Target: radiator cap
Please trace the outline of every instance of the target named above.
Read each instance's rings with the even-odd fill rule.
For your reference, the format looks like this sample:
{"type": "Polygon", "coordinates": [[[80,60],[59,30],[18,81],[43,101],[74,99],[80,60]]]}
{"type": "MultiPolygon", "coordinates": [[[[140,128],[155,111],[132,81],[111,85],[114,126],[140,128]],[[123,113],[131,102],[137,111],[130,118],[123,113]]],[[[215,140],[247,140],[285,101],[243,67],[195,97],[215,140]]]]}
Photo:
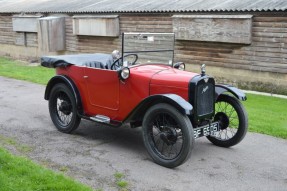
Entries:
{"type": "Polygon", "coordinates": [[[203,64],[201,66],[201,76],[205,76],[206,70],[206,66],[207,65],[203,64]]]}

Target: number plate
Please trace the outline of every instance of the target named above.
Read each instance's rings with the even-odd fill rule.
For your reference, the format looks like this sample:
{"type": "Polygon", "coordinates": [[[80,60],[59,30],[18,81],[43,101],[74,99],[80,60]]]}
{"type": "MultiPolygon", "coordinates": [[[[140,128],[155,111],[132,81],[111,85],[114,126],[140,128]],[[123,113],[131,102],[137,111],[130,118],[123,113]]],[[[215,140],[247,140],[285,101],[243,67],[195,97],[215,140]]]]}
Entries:
{"type": "Polygon", "coordinates": [[[217,122],[216,122],[203,126],[196,128],[192,131],[194,131],[194,137],[195,139],[203,136],[214,135],[214,133],[220,131],[219,123],[217,122]]]}

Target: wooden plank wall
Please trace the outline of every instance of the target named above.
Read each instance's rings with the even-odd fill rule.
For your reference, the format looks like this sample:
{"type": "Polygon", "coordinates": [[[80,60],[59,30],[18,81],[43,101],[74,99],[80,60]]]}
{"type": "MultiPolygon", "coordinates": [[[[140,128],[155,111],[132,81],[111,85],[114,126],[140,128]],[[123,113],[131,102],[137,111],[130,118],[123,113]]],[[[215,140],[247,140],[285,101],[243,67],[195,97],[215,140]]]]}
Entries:
{"type": "Polygon", "coordinates": [[[22,32],[15,32],[13,31],[12,22],[12,15],[0,15],[0,44],[4,44],[17,45],[31,47],[37,47],[38,45],[37,33],[26,33],[26,42],[24,42],[24,33],[22,32]]]}
{"type": "MultiPolygon", "coordinates": [[[[118,37],[111,37],[89,36],[74,36],[72,33],[72,18],[66,18],[66,39],[67,37],[66,46],[68,51],[74,51],[84,53],[96,53],[94,52],[110,53],[116,49],[121,50],[121,39],[118,37]]],[[[125,32],[172,32],[172,22],[170,16],[140,16],[120,15],[120,33],[125,32]]]]}
{"type": "Polygon", "coordinates": [[[149,32],[162,33],[166,32],[167,33],[172,32],[172,24],[171,15],[162,16],[158,15],[142,16],[120,15],[120,26],[121,32],[149,32]]]}
{"type": "Polygon", "coordinates": [[[286,46],[287,38],[287,17],[281,16],[254,16],[253,20],[252,35],[252,41],[251,45],[246,45],[222,43],[199,42],[191,41],[176,41],[176,52],[175,56],[176,60],[180,60],[187,63],[200,64],[204,64],[221,67],[225,67],[258,71],[265,71],[277,73],[287,73],[287,44],[286,46]]]}
{"type": "Polygon", "coordinates": [[[12,16],[10,15],[0,15],[0,44],[11,44],[11,45],[15,43],[14,33],[12,29],[12,16]]]}
{"type": "Polygon", "coordinates": [[[38,47],[38,40],[37,33],[26,33],[26,45],[29,47],[38,47]]]}
{"type": "Polygon", "coordinates": [[[120,42],[118,38],[108,37],[90,36],[78,36],[78,52],[85,53],[110,53],[114,50],[116,49],[120,50],[120,42]]]}
{"type": "Polygon", "coordinates": [[[78,51],[78,37],[75,35],[73,35],[73,24],[72,17],[65,17],[65,23],[66,39],[66,49],[69,51],[74,52],[78,51]]]}
{"type": "Polygon", "coordinates": [[[78,36],[73,34],[73,22],[72,17],[66,17],[66,50],[70,52],[81,53],[110,53],[114,50],[116,49],[120,49],[120,41],[118,37],[111,37],[91,36],[78,36]]]}
{"type": "MultiPolygon", "coordinates": [[[[257,15],[252,12],[247,14],[253,14],[252,41],[251,45],[224,43],[201,42],[178,40],[176,41],[175,52],[175,60],[195,64],[205,64],[213,66],[259,71],[265,71],[275,73],[287,73],[287,13],[282,13],[278,15],[272,13],[257,15]]],[[[97,52],[110,53],[115,49],[121,49],[121,39],[113,37],[81,36],[77,36],[73,35],[72,26],[72,18],[66,16],[66,47],[68,52],[81,53],[93,53],[97,52]]],[[[120,32],[172,32],[172,21],[171,14],[159,15],[137,15],[128,14],[124,15],[120,15],[120,32]]],[[[0,44],[6,44],[15,45],[16,38],[18,34],[12,31],[12,15],[6,15],[2,14],[0,17],[0,44]]],[[[27,33],[27,46],[37,46],[37,37],[36,33],[27,33]]]]}
{"type": "Polygon", "coordinates": [[[18,32],[14,32],[14,36],[15,40],[14,39],[15,45],[18,45],[30,47],[38,47],[38,42],[37,33],[32,33],[28,32],[30,33],[18,32]],[[25,34],[26,36],[26,37],[24,36],[25,34]]]}
{"type": "MultiPolygon", "coordinates": [[[[287,17],[283,16],[269,16],[254,16],[253,20],[252,35],[252,42],[250,45],[226,43],[204,42],[177,40],[175,48],[175,57],[176,61],[184,61],[185,63],[200,64],[205,64],[213,66],[234,68],[235,69],[240,69],[260,71],[265,71],[279,73],[287,73],[287,51],[286,46],[287,38],[287,17]]],[[[72,21],[69,17],[66,22],[67,40],[67,50],[87,53],[100,52],[109,53],[116,49],[120,49],[121,38],[86,36],[72,36],[72,21]]],[[[120,15],[120,32],[172,32],[172,22],[171,15],[152,15],[148,16],[144,15],[133,16],[129,15],[120,15]]]]}

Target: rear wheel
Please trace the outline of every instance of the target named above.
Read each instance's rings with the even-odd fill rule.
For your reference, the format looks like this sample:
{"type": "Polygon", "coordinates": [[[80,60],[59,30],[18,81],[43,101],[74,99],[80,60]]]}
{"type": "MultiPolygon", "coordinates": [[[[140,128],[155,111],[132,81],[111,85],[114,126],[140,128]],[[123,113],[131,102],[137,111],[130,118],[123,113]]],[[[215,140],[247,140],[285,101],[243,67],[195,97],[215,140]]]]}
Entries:
{"type": "Polygon", "coordinates": [[[189,156],[194,143],[193,130],[192,125],[188,117],[182,114],[177,110],[173,107],[167,104],[162,104],[153,105],[146,113],[144,117],[142,126],[143,128],[143,138],[145,146],[149,154],[156,163],[169,168],[173,168],[182,164],[189,156]]]}
{"type": "Polygon", "coordinates": [[[213,136],[208,136],[207,138],[214,144],[218,146],[225,147],[229,147],[233,146],[237,144],[245,137],[248,127],[248,119],[247,114],[243,106],[239,100],[235,98],[228,95],[220,95],[220,96],[216,102],[215,107],[215,112],[214,121],[219,121],[219,124],[221,129],[218,133],[217,131],[213,136]]]}
{"type": "Polygon", "coordinates": [[[64,84],[60,83],[61,84],[57,84],[52,88],[49,99],[49,110],[51,118],[54,124],[59,131],[66,133],[70,133],[78,127],[81,120],[81,118],[77,115],[77,111],[75,98],[73,94],[69,88],[64,84]]]}

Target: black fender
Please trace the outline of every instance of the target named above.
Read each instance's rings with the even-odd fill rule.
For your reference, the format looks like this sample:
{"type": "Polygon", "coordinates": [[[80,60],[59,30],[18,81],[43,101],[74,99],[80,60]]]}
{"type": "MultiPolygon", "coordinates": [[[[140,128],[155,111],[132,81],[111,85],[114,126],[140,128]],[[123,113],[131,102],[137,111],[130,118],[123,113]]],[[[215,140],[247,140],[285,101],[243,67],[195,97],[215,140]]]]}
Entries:
{"type": "Polygon", "coordinates": [[[247,98],[244,92],[239,89],[235,87],[230,85],[216,84],[215,87],[215,100],[217,100],[218,96],[222,94],[227,92],[230,93],[238,99],[242,101],[246,101],[247,99],[247,98]]]}
{"type": "Polygon", "coordinates": [[[58,83],[63,83],[67,85],[73,93],[75,98],[76,103],[78,111],[80,111],[81,114],[83,110],[82,105],[81,97],[77,87],[73,81],[73,80],[66,76],[62,75],[57,75],[53,77],[49,80],[49,81],[46,87],[44,98],[45,100],[49,100],[51,89],[52,91],[53,86],[57,84],[58,83]]]}
{"type": "Polygon", "coordinates": [[[125,122],[141,120],[148,109],[152,106],[159,103],[167,103],[173,106],[180,112],[183,114],[187,115],[191,115],[193,111],[193,106],[188,102],[181,97],[175,94],[155,94],[157,95],[152,95],[146,98],[139,103],[136,107],[128,116],[124,121],[125,122]]]}

